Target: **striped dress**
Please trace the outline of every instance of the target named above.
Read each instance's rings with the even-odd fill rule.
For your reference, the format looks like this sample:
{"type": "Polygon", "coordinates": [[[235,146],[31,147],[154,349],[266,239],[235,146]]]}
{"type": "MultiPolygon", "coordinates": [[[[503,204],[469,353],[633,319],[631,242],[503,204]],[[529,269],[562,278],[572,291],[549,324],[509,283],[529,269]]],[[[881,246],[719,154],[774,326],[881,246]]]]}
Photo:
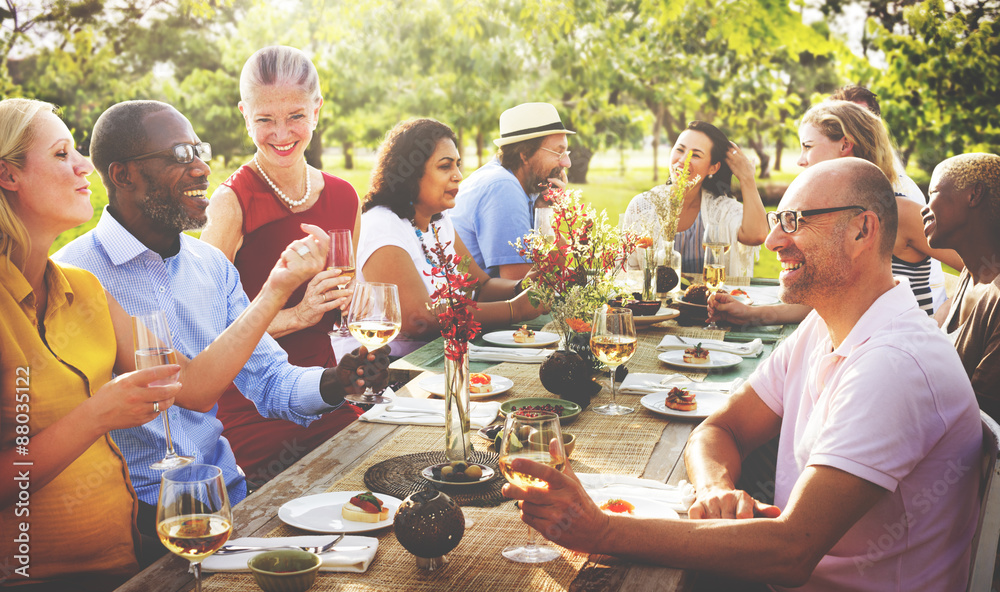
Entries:
{"type": "Polygon", "coordinates": [[[929,315],[933,315],[933,296],[930,285],[931,263],[931,258],[927,257],[916,263],[910,263],[893,256],[891,265],[893,275],[907,278],[911,289],[917,300],[919,308],[929,315]]]}

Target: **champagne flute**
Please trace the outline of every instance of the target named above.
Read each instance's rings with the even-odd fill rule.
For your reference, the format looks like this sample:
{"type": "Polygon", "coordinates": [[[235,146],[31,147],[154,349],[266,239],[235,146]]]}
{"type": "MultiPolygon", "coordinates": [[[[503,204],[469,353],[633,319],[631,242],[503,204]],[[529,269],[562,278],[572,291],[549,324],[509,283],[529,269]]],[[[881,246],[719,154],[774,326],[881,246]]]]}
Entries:
{"type": "Polygon", "coordinates": [[[223,546],[229,538],[232,530],[232,515],[225,482],[221,470],[216,466],[204,464],[192,464],[167,471],[162,477],[157,507],[157,531],[160,540],[169,551],[191,561],[196,583],[196,592],[201,592],[201,561],[223,546]]]}
{"type": "Polygon", "coordinates": [[[637,338],[631,309],[622,308],[603,307],[594,312],[590,344],[591,350],[598,359],[610,368],[610,374],[612,398],[610,403],[594,408],[594,412],[606,415],[626,415],[634,412],[634,408],[617,404],[615,373],[618,366],[628,361],[634,354],[637,348],[637,338]]]}
{"type": "MultiPolygon", "coordinates": [[[[519,487],[547,487],[546,482],[530,475],[512,470],[511,464],[515,458],[524,458],[547,465],[561,471],[565,465],[566,459],[559,417],[553,412],[519,411],[507,414],[499,456],[499,466],[502,473],[509,483],[519,487]],[[541,445],[532,444],[529,438],[537,433],[536,441],[541,445]]],[[[507,546],[502,551],[502,555],[509,560],[520,563],[539,563],[553,560],[561,556],[561,552],[552,545],[535,543],[535,530],[528,526],[528,540],[526,544],[507,546]]]]}
{"type": "MultiPolygon", "coordinates": [[[[163,365],[177,363],[177,353],[173,346],[170,332],[165,313],[159,310],[131,317],[132,321],[136,369],[143,369],[163,365]]],[[[174,449],[168,415],[169,409],[160,414],[163,424],[167,449],[165,458],[149,466],[153,469],[164,470],[186,465],[194,461],[194,457],[178,455],[174,449]]],[[[156,386],[169,385],[177,382],[178,375],[174,374],[169,377],[150,383],[156,386]]]]}
{"type": "MultiPolygon", "coordinates": [[[[730,247],[727,230],[725,226],[717,222],[711,222],[706,225],[703,239],[704,255],[703,282],[711,292],[717,292],[722,289],[726,278],[726,273],[724,256],[730,247]]],[[[719,329],[713,320],[705,329],[712,330],[719,329]]]]}
{"type": "MultiPolygon", "coordinates": [[[[361,284],[356,287],[347,322],[350,333],[370,351],[383,347],[392,341],[401,330],[401,313],[397,285],[391,284],[370,282],[361,284]]],[[[393,399],[374,394],[370,386],[366,386],[365,392],[361,395],[350,395],[344,398],[352,402],[370,405],[388,403],[393,399]]]]}
{"type": "MultiPolygon", "coordinates": [[[[340,269],[342,275],[355,279],[355,254],[351,229],[336,229],[329,232],[330,240],[330,248],[328,258],[328,269],[340,269]]],[[[331,332],[331,335],[346,336],[350,335],[345,319],[345,313],[340,311],[339,331],[331,332]]],[[[343,285],[344,289],[351,283],[343,285]]]]}

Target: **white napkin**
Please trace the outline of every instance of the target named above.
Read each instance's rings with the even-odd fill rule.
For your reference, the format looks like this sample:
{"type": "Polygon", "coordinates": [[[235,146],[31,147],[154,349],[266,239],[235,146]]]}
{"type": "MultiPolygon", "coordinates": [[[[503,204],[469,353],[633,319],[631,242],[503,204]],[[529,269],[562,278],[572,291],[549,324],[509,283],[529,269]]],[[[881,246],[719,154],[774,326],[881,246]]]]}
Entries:
{"type": "MultiPolygon", "coordinates": [[[[444,426],[445,401],[438,399],[421,399],[401,397],[396,397],[393,401],[387,404],[376,405],[361,416],[359,420],[379,423],[436,426],[444,426]]],[[[478,429],[491,424],[498,414],[500,409],[500,402],[471,402],[470,407],[470,423],[473,428],[478,429]]]]}
{"type": "MultiPolygon", "coordinates": [[[[368,546],[367,549],[342,551],[332,550],[320,556],[322,560],[320,571],[365,573],[374,558],[378,547],[378,538],[359,536],[346,536],[335,548],[368,546]]],[[[248,537],[227,541],[231,545],[272,547],[293,546],[319,546],[331,542],[336,535],[302,536],[266,538],[248,537]]],[[[202,563],[202,570],[210,572],[234,571],[250,572],[246,562],[262,551],[249,551],[244,553],[208,556],[202,563]]]]}
{"type": "Polygon", "coordinates": [[[540,364],[555,350],[532,348],[514,348],[479,346],[469,344],[469,360],[475,362],[507,362],[533,364],[540,364]]]}
{"type": "Polygon", "coordinates": [[[685,513],[695,499],[695,491],[693,486],[685,481],[681,481],[678,486],[668,485],[658,481],[623,475],[611,474],[586,474],[576,473],[588,494],[595,494],[642,498],[665,503],[671,506],[675,511],[685,513]]]}
{"type": "Polygon", "coordinates": [[[684,388],[704,392],[709,391],[713,392],[732,393],[742,384],[743,379],[739,378],[723,382],[695,382],[680,374],[670,374],[666,375],[643,373],[629,373],[619,387],[618,392],[622,394],[639,395],[646,395],[676,387],[684,388]]]}
{"type": "Polygon", "coordinates": [[[748,357],[758,356],[762,351],[763,347],[762,340],[758,338],[746,343],[727,342],[713,339],[683,338],[669,334],[664,336],[657,347],[659,351],[682,350],[692,347],[700,343],[702,348],[712,351],[718,351],[748,357]]]}

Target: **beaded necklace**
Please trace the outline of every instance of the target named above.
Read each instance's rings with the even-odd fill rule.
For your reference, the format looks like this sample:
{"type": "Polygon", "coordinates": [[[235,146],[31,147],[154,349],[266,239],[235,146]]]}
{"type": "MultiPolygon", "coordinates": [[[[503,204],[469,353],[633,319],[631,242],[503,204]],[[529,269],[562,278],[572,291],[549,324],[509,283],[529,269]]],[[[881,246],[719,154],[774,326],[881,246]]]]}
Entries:
{"type": "MultiPolygon", "coordinates": [[[[419,243],[423,251],[427,263],[433,267],[435,265],[431,258],[430,252],[426,246],[423,237],[424,233],[411,221],[411,225],[413,228],[419,243]]],[[[434,235],[434,227],[432,222],[429,226],[428,234],[434,235]]]]}

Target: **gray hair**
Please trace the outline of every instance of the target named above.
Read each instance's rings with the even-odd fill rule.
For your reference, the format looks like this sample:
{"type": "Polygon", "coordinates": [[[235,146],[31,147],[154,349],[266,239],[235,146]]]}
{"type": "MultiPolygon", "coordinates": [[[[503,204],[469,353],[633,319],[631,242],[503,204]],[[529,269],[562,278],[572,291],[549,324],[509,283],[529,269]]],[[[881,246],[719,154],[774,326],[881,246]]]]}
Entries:
{"type": "Polygon", "coordinates": [[[261,87],[268,86],[282,86],[287,85],[297,87],[317,104],[321,98],[318,73],[312,62],[301,50],[287,46],[269,46],[256,51],[244,64],[240,77],[240,92],[242,101],[252,101],[261,87]]]}

